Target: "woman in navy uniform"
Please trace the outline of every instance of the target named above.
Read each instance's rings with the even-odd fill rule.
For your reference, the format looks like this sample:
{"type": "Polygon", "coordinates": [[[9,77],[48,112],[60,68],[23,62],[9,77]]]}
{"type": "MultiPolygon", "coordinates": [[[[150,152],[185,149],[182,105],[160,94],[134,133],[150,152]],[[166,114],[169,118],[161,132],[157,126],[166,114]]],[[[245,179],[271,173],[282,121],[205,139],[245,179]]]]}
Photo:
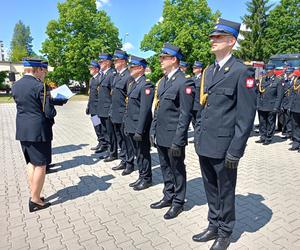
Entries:
{"type": "Polygon", "coordinates": [[[124,121],[125,121],[125,131],[135,150],[136,162],[138,166],[139,172],[138,180],[128,185],[137,191],[145,189],[152,185],[151,157],[150,152],[150,143],[149,132],[152,120],[152,114],[151,109],[154,96],[154,86],[145,76],[145,68],[147,67],[147,63],[145,59],[131,55],[130,62],[130,73],[133,79],[133,81],[129,84],[127,93],[128,97],[127,108],[124,121]]]}
{"type": "Polygon", "coordinates": [[[24,59],[23,63],[24,67],[24,76],[20,80],[16,81],[12,87],[12,94],[15,101],[17,109],[16,126],[16,139],[20,141],[23,153],[27,164],[31,163],[28,169],[28,178],[31,191],[31,198],[29,201],[29,211],[31,212],[46,208],[50,206],[50,203],[45,203],[43,198],[40,195],[44,184],[46,169],[46,165],[51,162],[51,143],[53,136],[52,131],[52,127],[56,113],[54,106],[51,102],[50,95],[46,85],[40,81],[44,76],[41,60],[35,59],[24,59]]]}
{"type": "Polygon", "coordinates": [[[211,65],[203,72],[200,90],[200,104],[204,107],[197,115],[195,142],[196,151],[199,157],[200,164],[203,181],[209,208],[208,217],[209,225],[205,231],[193,236],[193,240],[199,242],[205,242],[211,240],[215,240],[210,249],[227,249],[230,243],[230,239],[235,221],[235,191],[239,159],[243,156],[247,141],[253,126],[256,108],[256,98],[254,74],[254,70],[244,65],[243,62],[232,56],[232,50],[237,40],[240,24],[222,19],[221,18],[210,35],[211,43],[211,51],[215,54],[216,58],[215,63],[211,65]]]}

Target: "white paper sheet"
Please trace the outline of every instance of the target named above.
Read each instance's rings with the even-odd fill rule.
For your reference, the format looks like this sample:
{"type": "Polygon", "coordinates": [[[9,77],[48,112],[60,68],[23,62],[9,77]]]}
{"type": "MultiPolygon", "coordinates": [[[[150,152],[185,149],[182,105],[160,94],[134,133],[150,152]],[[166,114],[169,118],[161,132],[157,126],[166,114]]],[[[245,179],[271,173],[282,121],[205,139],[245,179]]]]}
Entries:
{"type": "Polygon", "coordinates": [[[95,115],[91,117],[92,122],[94,127],[100,124],[101,124],[100,118],[96,115],[95,115]]]}
{"type": "Polygon", "coordinates": [[[63,85],[59,87],[50,91],[51,95],[52,98],[57,99],[69,99],[73,96],[75,95],[75,94],[71,92],[71,91],[68,87],[67,85],[63,85]]]}

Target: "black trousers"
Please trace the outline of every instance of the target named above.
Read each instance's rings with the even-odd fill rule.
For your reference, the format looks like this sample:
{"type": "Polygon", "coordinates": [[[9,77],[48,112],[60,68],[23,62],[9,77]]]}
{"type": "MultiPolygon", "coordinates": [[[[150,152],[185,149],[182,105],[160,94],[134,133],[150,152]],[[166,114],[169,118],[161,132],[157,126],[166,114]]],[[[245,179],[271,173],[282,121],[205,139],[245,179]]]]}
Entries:
{"type": "Polygon", "coordinates": [[[291,114],[290,116],[285,108],[282,114],[283,118],[282,134],[291,135],[292,133],[292,123],[291,114]]]}
{"type": "Polygon", "coordinates": [[[139,179],[141,179],[147,182],[151,182],[152,180],[151,159],[150,148],[151,148],[149,136],[149,132],[142,134],[142,141],[140,142],[134,141],[133,136],[135,135],[131,133],[129,135],[135,148],[136,163],[138,167],[139,173],[139,179]]]}
{"type": "Polygon", "coordinates": [[[186,192],[186,168],[184,163],[185,155],[185,147],[182,148],[181,157],[172,157],[170,148],[166,147],[158,146],[157,148],[158,152],[161,169],[164,182],[164,187],[163,191],[164,197],[162,198],[168,201],[172,201],[172,205],[183,205],[185,200],[186,192]]]}
{"type": "Polygon", "coordinates": [[[292,137],[293,143],[292,147],[295,148],[299,148],[300,150],[300,113],[293,112],[291,113],[292,123],[292,137]]]}
{"type": "Polygon", "coordinates": [[[126,162],[126,147],[124,138],[125,136],[124,132],[124,128],[123,124],[115,123],[113,123],[115,134],[116,134],[117,144],[119,147],[120,148],[119,157],[121,160],[121,162],[125,164],[126,162]]]}
{"type": "Polygon", "coordinates": [[[124,138],[126,153],[126,161],[125,159],[126,164],[126,168],[132,170],[134,169],[134,161],[136,153],[136,143],[133,139],[133,138],[129,133],[125,133],[125,129],[124,132],[124,138]]]}
{"type": "Polygon", "coordinates": [[[259,120],[259,131],[261,139],[271,141],[275,132],[276,122],[276,114],[273,113],[269,111],[264,111],[258,110],[259,120]]]}
{"type": "Polygon", "coordinates": [[[106,117],[100,117],[102,130],[104,135],[105,140],[107,143],[109,147],[109,155],[113,157],[117,157],[118,156],[117,147],[117,140],[116,135],[114,129],[113,123],[112,123],[110,118],[106,117]]]}
{"type": "Polygon", "coordinates": [[[200,166],[204,185],[209,208],[208,216],[209,224],[209,228],[213,229],[217,229],[219,236],[227,236],[231,235],[235,222],[235,191],[237,175],[237,169],[229,169],[224,166],[224,159],[217,159],[201,156],[199,156],[200,166]]]}
{"type": "MultiPolygon", "coordinates": [[[[98,142],[105,146],[107,145],[107,143],[104,137],[104,134],[102,132],[102,127],[100,123],[99,125],[95,126],[94,127],[95,132],[97,137],[98,142]]],[[[95,114],[91,114],[91,118],[93,116],[95,116],[95,114]]]]}

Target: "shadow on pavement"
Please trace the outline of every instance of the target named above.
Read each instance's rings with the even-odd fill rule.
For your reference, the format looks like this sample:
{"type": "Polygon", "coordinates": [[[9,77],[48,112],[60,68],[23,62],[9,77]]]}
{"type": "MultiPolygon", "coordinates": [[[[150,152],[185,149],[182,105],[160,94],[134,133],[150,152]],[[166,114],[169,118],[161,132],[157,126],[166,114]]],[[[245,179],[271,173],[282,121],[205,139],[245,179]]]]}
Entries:
{"type": "Polygon", "coordinates": [[[248,193],[248,195],[239,195],[241,194],[236,195],[236,224],[233,232],[231,241],[236,242],[241,236],[244,232],[248,232],[253,233],[257,231],[263,227],[271,220],[273,213],[271,209],[263,203],[264,199],[263,195],[258,194],[248,193]]]}
{"type": "Polygon", "coordinates": [[[66,153],[74,151],[79,150],[88,145],[89,144],[81,144],[77,145],[71,144],[70,145],[66,145],[52,148],[52,153],[53,155],[56,154],[66,153]]]}
{"type": "Polygon", "coordinates": [[[54,205],[58,204],[84,196],[86,196],[96,191],[104,191],[108,189],[111,185],[111,183],[106,182],[114,178],[116,178],[112,175],[108,175],[100,177],[98,177],[94,175],[88,175],[86,176],[82,176],[78,178],[80,178],[80,182],[76,185],[64,188],[58,191],[54,194],[48,197],[47,196],[47,201],[55,200],[51,204],[54,205]]]}
{"type": "Polygon", "coordinates": [[[68,160],[61,162],[56,163],[55,165],[60,167],[55,168],[55,170],[56,172],[66,170],[72,168],[77,167],[81,165],[93,165],[100,161],[101,160],[98,155],[94,154],[93,154],[89,156],[85,155],[79,156],[75,156],[70,160],[68,160]]]}

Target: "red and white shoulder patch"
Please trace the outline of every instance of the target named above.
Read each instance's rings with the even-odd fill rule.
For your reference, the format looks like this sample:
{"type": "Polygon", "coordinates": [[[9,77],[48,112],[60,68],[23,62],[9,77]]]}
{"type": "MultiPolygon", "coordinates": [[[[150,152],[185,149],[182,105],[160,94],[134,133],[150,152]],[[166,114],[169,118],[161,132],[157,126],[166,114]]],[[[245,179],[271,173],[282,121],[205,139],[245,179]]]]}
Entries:
{"type": "Polygon", "coordinates": [[[186,87],[185,89],[185,93],[189,95],[192,94],[192,88],[190,87],[186,87]]]}
{"type": "Polygon", "coordinates": [[[148,95],[150,95],[151,91],[150,88],[146,88],[145,90],[145,94],[148,95]]]}
{"type": "Polygon", "coordinates": [[[246,88],[253,88],[255,84],[255,82],[254,78],[250,77],[246,78],[246,88]]]}

